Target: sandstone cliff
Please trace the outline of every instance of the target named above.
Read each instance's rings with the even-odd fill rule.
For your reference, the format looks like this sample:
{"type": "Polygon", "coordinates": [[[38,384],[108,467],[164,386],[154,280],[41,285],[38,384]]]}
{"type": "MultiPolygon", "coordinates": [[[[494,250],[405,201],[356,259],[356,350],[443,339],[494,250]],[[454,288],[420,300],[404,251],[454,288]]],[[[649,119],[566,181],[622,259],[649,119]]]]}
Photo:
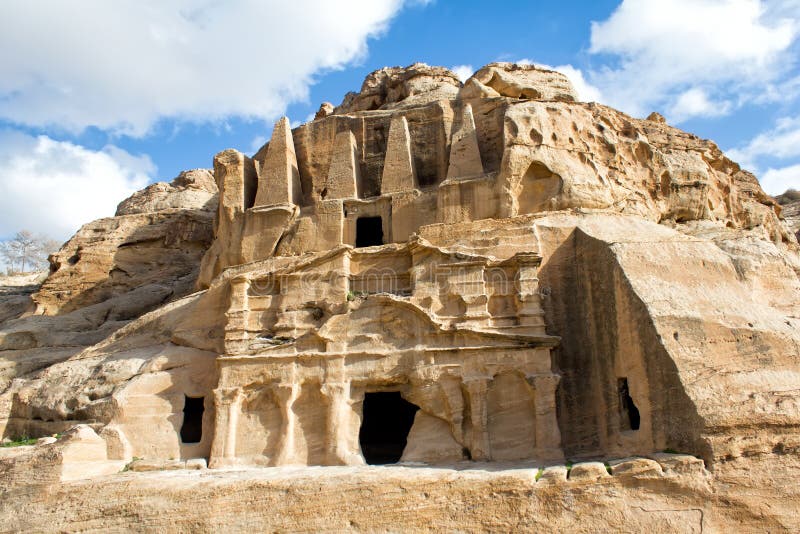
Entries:
{"type": "Polygon", "coordinates": [[[68,530],[129,527],[132,515],[149,527],[170,530],[253,526],[305,530],[488,529],[573,528],[587,530],[799,529],[797,490],[790,482],[800,469],[800,258],[792,204],[767,196],[754,176],[726,157],[714,143],[669,126],[658,113],[641,120],[599,104],[579,102],[566,76],[537,67],[494,62],[462,84],[450,70],[421,64],[376,70],[337,107],[323,105],[315,119],[292,130],[285,118],[277,123],[269,143],[251,157],[229,149],[214,157],[214,171],[185,172],[171,184],[155,184],[120,204],[116,217],[88,223],[52,259],[51,273],[33,297],[17,294],[2,301],[0,321],[0,429],[4,436],[47,435],[84,423],[67,438],[0,457],[0,475],[10,482],[0,514],[14,530],[52,525],[68,530]],[[440,468],[278,467],[259,472],[254,466],[358,465],[369,459],[364,438],[369,394],[390,394],[413,407],[398,459],[440,468]],[[215,468],[249,467],[248,471],[114,474],[135,457],[149,462],[132,469],[185,468],[197,458],[215,468]],[[115,495],[114,505],[78,508],[68,502],[70,493],[89,500],[94,492],[115,495]],[[169,503],[142,512],[141,503],[160,490],[169,503]],[[59,489],[59,481],[71,480],[79,461],[93,474],[59,489]],[[32,465],[48,475],[27,486],[23,475],[32,465]],[[269,505],[243,509],[235,501],[240,494],[269,505]],[[191,416],[202,431],[195,441],[183,433],[191,416]],[[200,502],[217,510],[208,514],[193,509],[200,502]]]}
{"type": "Polygon", "coordinates": [[[800,241],[800,192],[794,189],[790,189],[783,194],[776,197],[776,201],[782,206],[782,214],[785,219],[787,226],[794,231],[796,236],[800,241]]]}
{"type": "MultiPolygon", "coordinates": [[[[50,273],[41,285],[28,286],[24,291],[9,291],[3,299],[3,314],[0,318],[0,385],[6,417],[15,417],[8,410],[13,396],[8,388],[12,379],[32,373],[75,355],[85,348],[99,342],[130,321],[170,301],[191,293],[197,278],[200,260],[210,243],[216,200],[216,187],[208,171],[197,170],[181,174],[172,184],[154,184],[121,203],[117,216],[92,222],[86,225],[56,253],[52,255],[50,273]]],[[[36,428],[24,426],[5,432],[14,435],[37,433],[49,434],[67,427],[63,424],[48,425],[40,416],[29,422],[36,428]]]]}

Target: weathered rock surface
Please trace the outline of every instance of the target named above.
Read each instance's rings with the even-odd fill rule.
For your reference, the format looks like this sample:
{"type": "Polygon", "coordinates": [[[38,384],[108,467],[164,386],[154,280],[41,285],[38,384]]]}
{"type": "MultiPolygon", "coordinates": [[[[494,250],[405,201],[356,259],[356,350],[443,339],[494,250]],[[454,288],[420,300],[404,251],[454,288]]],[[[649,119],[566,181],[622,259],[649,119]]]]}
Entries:
{"type": "Polygon", "coordinates": [[[270,530],[311,531],[526,531],[531,530],[692,532],[760,531],[787,532],[797,530],[796,503],[799,496],[793,478],[799,474],[796,463],[776,463],[757,457],[711,474],[702,469],[692,472],[660,471],[601,476],[599,480],[571,476],[556,480],[544,475],[537,482],[535,467],[500,468],[468,463],[439,468],[411,467],[344,467],[280,468],[253,470],[187,470],[127,473],[61,484],[45,494],[30,487],[7,488],[0,503],[0,514],[8,531],[48,529],[94,531],[137,529],[173,532],[202,531],[241,531],[257,527],[270,530]],[[788,476],[773,481],[787,499],[779,499],[759,490],[777,467],[788,476]]]}
{"type": "MultiPolygon", "coordinates": [[[[75,426],[58,438],[44,438],[35,445],[0,450],[0,474],[4,482],[4,492],[8,493],[17,488],[29,491],[35,488],[45,488],[58,483],[118,473],[125,466],[124,462],[109,460],[106,441],[97,435],[89,426],[81,424],[75,426]]],[[[3,495],[4,501],[9,496],[3,495]]]]}
{"type": "Polygon", "coordinates": [[[292,130],[280,120],[269,143],[251,157],[229,149],[215,156],[213,184],[207,171],[184,173],[171,184],[156,184],[122,203],[116,217],[88,224],[53,257],[53,271],[33,298],[10,292],[0,321],[0,430],[3,436],[45,436],[82,424],[72,437],[0,455],[0,521],[11,529],[113,530],[137,527],[169,531],[233,529],[316,530],[512,530],[797,531],[800,404],[800,265],[791,200],[769,198],[753,176],[726,157],[714,143],[671,127],[658,114],[639,120],[602,105],[581,103],[565,76],[536,67],[496,63],[481,69],[463,86],[449,70],[422,64],[376,71],[337,108],[324,104],[313,121],[292,130]],[[88,478],[65,483],[63,447],[84,451],[88,478]],[[95,477],[117,463],[134,472],[95,477]],[[23,473],[35,467],[42,475],[28,485],[23,473]],[[407,467],[358,467],[401,461],[407,467]]]}
{"type": "Polygon", "coordinates": [[[580,100],[571,83],[566,76],[558,72],[531,65],[520,65],[512,63],[492,63],[482,68],[466,81],[461,94],[462,98],[488,98],[501,96],[520,99],[547,100],[574,102],[580,100]]]}
{"type": "Polygon", "coordinates": [[[161,182],[155,183],[136,193],[119,204],[116,212],[116,216],[155,212],[171,209],[194,209],[214,212],[217,207],[217,195],[218,191],[212,173],[205,169],[196,169],[183,172],[170,183],[161,182]]]}
{"type": "Polygon", "coordinates": [[[37,307],[36,314],[51,315],[66,313],[134,291],[148,291],[151,295],[147,302],[140,298],[130,302],[131,310],[119,309],[120,315],[132,319],[170,299],[184,295],[191,291],[197,275],[199,261],[210,243],[213,214],[204,210],[169,209],[157,212],[126,215],[95,221],[86,225],[51,258],[52,273],[33,297],[37,307]]]}
{"type": "Polygon", "coordinates": [[[798,240],[800,240],[800,193],[796,190],[790,189],[783,194],[776,197],[776,201],[782,206],[782,215],[784,218],[788,227],[794,232],[798,240]]]}
{"type": "Polygon", "coordinates": [[[37,291],[47,276],[47,272],[38,272],[40,273],[6,276],[0,276],[0,324],[7,320],[18,317],[27,310],[32,307],[33,303],[30,296],[37,291]]]}
{"type": "MultiPolygon", "coordinates": [[[[5,435],[36,435],[62,431],[74,423],[70,413],[83,409],[78,402],[71,411],[55,418],[31,414],[34,406],[21,406],[16,387],[10,387],[14,378],[33,374],[76,355],[85,349],[109,337],[114,331],[146,313],[192,292],[199,272],[199,263],[211,241],[217,189],[206,170],[184,172],[171,184],[155,184],[120,204],[121,215],[88,223],[51,258],[51,271],[42,285],[7,289],[0,303],[0,393],[0,427],[7,429],[5,435]]],[[[58,385],[51,395],[41,395],[40,402],[66,394],[69,380],[57,379],[58,385]]],[[[107,372],[95,378],[101,383],[114,382],[107,372]]],[[[86,399],[88,394],[77,389],[67,394],[86,399]]],[[[73,402],[62,397],[60,404],[73,402]]],[[[58,411],[53,405],[49,405],[48,411],[58,411]]],[[[124,379],[133,377],[135,370],[124,379]]]]}
{"type": "Polygon", "coordinates": [[[743,454],[750,448],[771,450],[800,428],[798,399],[784,393],[799,387],[797,367],[800,353],[800,302],[794,296],[800,294],[800,282],[792,265],[766,241],[762,251],[748,245],[734,250],[730,243],[694,237],[632,217],[551,215],[534,221],[544,258],[539,283],[552,292],[544,303],[549,326],[563,337],[557,367],[563,371],[561,405],[563,425],[562,438],[568,455],[597,454],[597,447],[611,455],[667,449],[690,450],[710,461],[743,454]],[[618,423],[624,413],[616,389],[586,387],[585,378],[606,373],[610,382],[626,376],[642,420],[636,433],[618,423]],[[568,326],[569,317],[583,316],[588,328],[577,331],[568,326]],[[756,439],[749,433],[753,425],[776,429],[773,435],[762,434],[756,439]],[[637,384],[647,388],[647,394],[637,395],[637,384]],[[592,423],[584,426],[590,413],[592,423]]]}
{"type": "Polygon", "coordinates": [[[334,114],[345,114],[353,112],[395,108],[399,106],[421,105],[426,103],[454,98],[462,84],[455,73],[443,67],[429,66],[423,63],[416,63],[408,67],[386,67],[368,75],[358,93],[348,93],[341,105],[334,110],[334,114]]]}
{"type": "Polygon", "coordinates": [[[120,203],[115,217],[95,221],[86,225],[51,258],[51,273],[34,298],[37,305],[36,314],[53,315],[68,312],[137,290],[140,296],[128,311],[117,308],[118,313],[132,320],[167,300],[185,295],[190,291],[197,276],[199,260],[211,243],[212,223],[217,206],[217,188],[212,175],[206,169],[184,171],[171,183],[155,183],[120,203]],[[141,291],[152,293],[152,298],[143,301],[141,291]]]}

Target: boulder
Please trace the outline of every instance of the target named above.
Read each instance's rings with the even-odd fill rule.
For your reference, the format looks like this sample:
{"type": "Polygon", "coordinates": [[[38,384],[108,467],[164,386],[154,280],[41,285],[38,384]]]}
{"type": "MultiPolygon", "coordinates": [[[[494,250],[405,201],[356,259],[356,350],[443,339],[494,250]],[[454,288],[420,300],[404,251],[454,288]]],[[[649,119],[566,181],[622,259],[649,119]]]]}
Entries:
{"type": "Polygon", "coordinates": [[[416,63],[407,67],[386,67],[370,73],[363,82],[360,92],[347,94],[341,105],[334,110],[333,114],[342,114],[381,109],[392,109],[401,106],[419,105],[440,100],[454,98],[462,85],[456,74],[446,68],[429,66],[423,63],[416,63]]]}
{"type": "Polygon", "coordinates": [[[465,83],[461,94],[462,98],[488,98],[501,96],[515,99],[536,100],[551,100],[569,102],[575,102],[579,101],[578,95],[568,78],[564,75],[558,72],[531,64],[518,64],[502,62],[488,64],[477,71],[465,83]]]}
{"type": "Polygon", "coordinates": [[[117,207],[116,216],[129,215],[154,212],[172,209],[193,209],[213,212],[216,208],[218,190],[212,174],[208,169],[197,169],[181,172],[171,183],[159,182],[148,186],[122,202],[117,207]]]}

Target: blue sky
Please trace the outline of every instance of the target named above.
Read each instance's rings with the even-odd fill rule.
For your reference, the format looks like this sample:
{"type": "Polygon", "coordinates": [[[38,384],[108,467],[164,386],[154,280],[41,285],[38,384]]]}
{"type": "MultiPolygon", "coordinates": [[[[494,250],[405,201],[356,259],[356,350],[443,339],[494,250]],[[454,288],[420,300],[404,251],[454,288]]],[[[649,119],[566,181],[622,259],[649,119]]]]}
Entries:
{"type": "Polygon", "coordinates": [[[214,154],[229,147],[251,153],[268,138],[275,119],[287,114],[294,124],[306,121],[324,100],[338,104],[347,91],[358,90],[365,75],[376,68],[420,62],[456,68],[464,76],[492,61],[529,61],[558,68],[571,76],[584,100],[596,100],[640,117],[659,110],[672,124],[715,141],[735,159],[758,174],[766,191],[776,195],[791,185],[800,188],[800,0],[651,0],[493,3],[464,0],[376,0],[330,1],[182,0],[82,0],[8,0],[0,26],[0,152],[0,239],[24,227],[65,240],[82,222],[113,214],[116,203],[151,181],[168,181],[184,169],[210,166],[214,154]]]}

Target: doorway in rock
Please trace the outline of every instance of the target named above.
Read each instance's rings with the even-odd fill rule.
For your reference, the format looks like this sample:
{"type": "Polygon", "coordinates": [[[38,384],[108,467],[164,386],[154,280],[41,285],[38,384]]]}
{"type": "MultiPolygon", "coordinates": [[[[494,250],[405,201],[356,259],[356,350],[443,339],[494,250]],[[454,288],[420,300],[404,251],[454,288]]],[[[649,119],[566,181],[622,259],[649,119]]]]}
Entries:
{"type": "Polygon", "coordinates": [[[379,215],[375,217],[361,217],[356,220],[356,247],[365,247],[383,245],[383,237],[382,219],[379,215]]]}
{"type": "Polygon", "coordinates": [[[418,407],[402,398],[399,392],[376,392],[365,394],[362,421],[359,438],[362,453],[367,464],[376,465],[397,463],[401,458],[407,442],[407,438],[414,420],[418,407]]]}
{"type": "Polygon", "coordinates": [[[638,430],[640,427],[640,413],[629,392],[628,378],[618,378],[618,386],[620,409],[620,418],[622,430],[638,430]]]}
{"type": "Polygon", "coordinates": [[[204,411],[204,397],[193,397],[185,396],[185,402],[183,412],[184,416],[180,434],[182,443],[199,443],[202,439],[202,423],[204,411]]]}

